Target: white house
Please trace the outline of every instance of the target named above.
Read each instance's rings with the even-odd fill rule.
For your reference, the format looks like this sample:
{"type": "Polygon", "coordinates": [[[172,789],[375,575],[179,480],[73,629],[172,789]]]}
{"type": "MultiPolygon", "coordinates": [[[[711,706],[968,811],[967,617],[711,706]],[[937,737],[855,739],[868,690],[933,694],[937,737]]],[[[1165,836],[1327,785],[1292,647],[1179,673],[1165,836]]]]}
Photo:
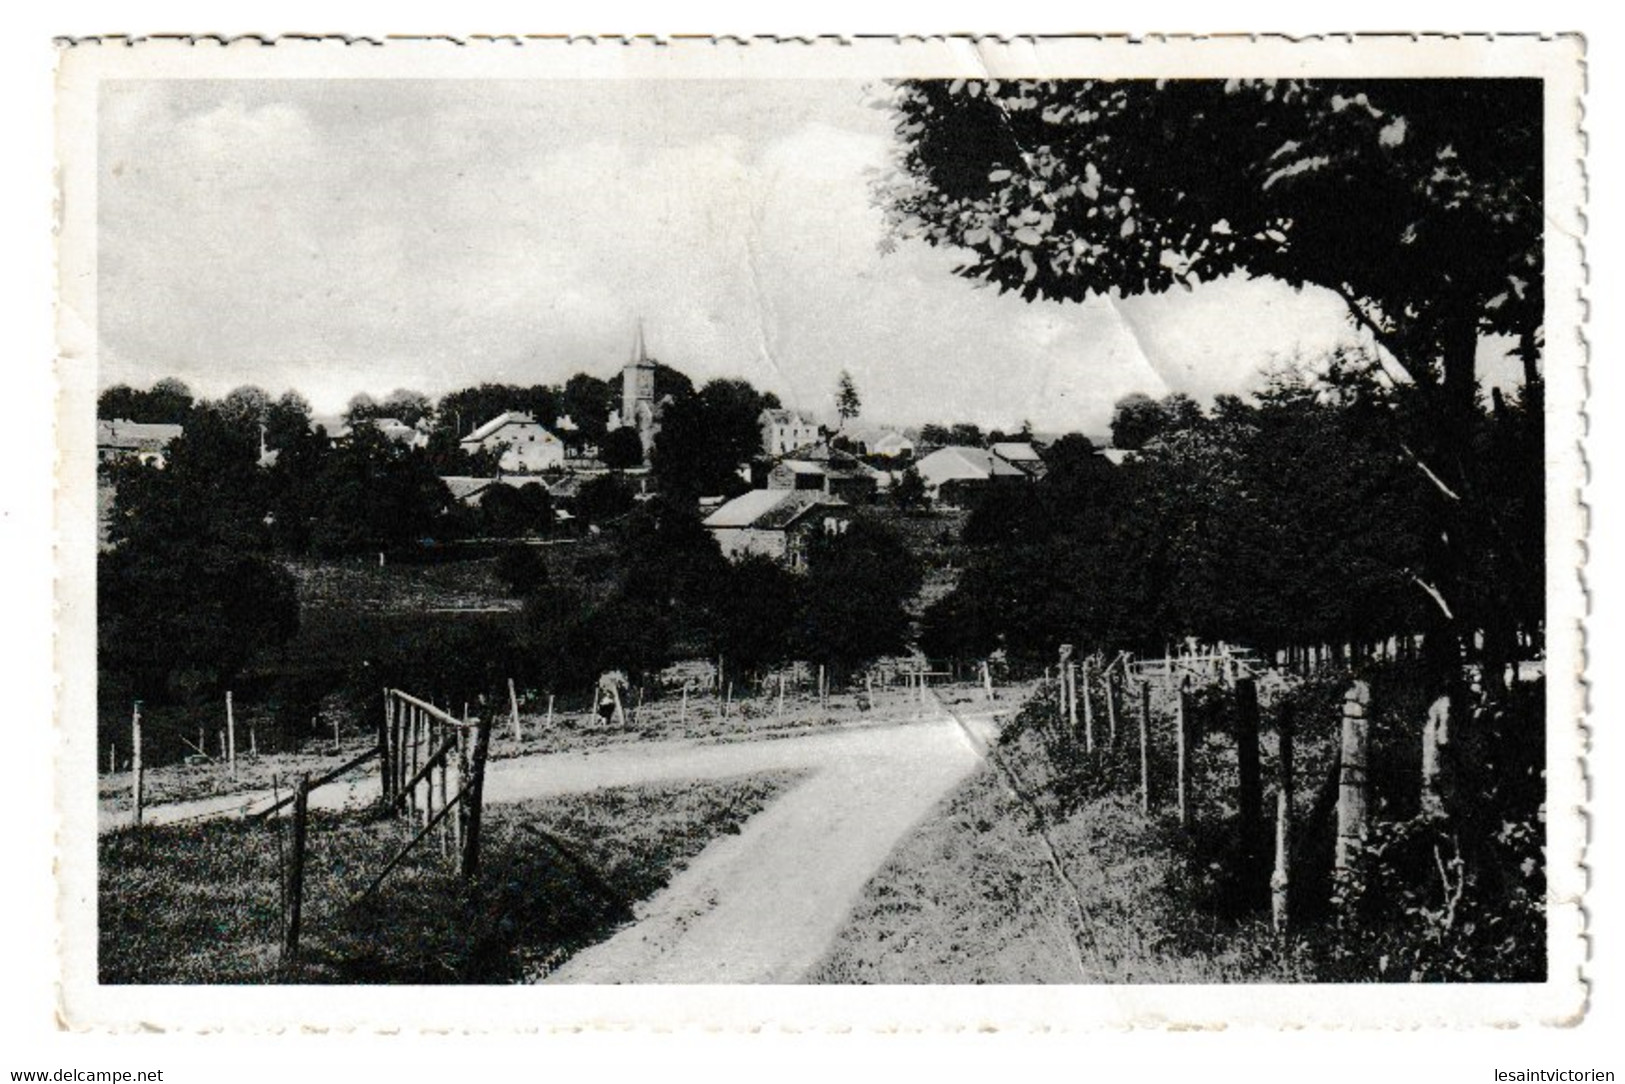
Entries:
{"type": "Polygon", "coordinates": [[[817,423],[798,411],[783,409],[766,409],[758,416],[762,432],[763,453],[772,456],[781,456],[788,452],[817,442],[819,438],[817,423]]]}
{"type": "Polygon", "coordinates": [[[969,446],[950,445],[937,450],[919,460],[916,467],[932,499],[956,501],[968,491],[998,483],[1028,481],[1034,474],[987,449],[969,446]]]}
{"type": "Polygon", "coordinates": [[[864,427],[841,432],[843,436],[855,451],[864,455],[891,458],[910,456],[914,453],[915,445],[907,436],[896,430],[879,427],[864,427]]]}
{"type": "Polygon", "coordinates": [[[97,444],[98,458],[105,463],[129,457],[162,468],[165,464],[165,454],[168,444],[183,433],[183,426],[176,424],[140,423],[120,419],[116,420],[97,420],[97,444]]]}
{"type": "Polygon", "coordinates": [[[467,452],[492,451],[500,454],[499,464],[502,471],[536,473],[551,469],[563,469],[566,448],[560,439],[525,413],[509,411],[483,424],[461,440],[461,447],[467,452]]]}
{"type": "Polygon", "coordinates": [[[725,556],[734,561],[751,554],[764,555],[783,562],[794,570],[805,566],[807,540],[816,533],[840,534],[845,532],[850,521],[850,510],[846,502],[816,490],[762,489],[750,491],[725,503],[705,518],[702,524],[712,532],[725,556]]]}

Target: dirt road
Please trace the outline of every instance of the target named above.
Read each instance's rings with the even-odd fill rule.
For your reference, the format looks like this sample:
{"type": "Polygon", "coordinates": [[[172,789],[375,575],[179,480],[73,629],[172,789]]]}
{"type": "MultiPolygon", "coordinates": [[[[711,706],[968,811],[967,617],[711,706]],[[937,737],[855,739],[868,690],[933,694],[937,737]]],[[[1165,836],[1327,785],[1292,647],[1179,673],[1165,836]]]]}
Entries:
{"type": "MultiPolygon", "coordinates": [[[[637,784],[721,778],[772,770],[803,770],[808,776],[744,825],[741,833],[714,841],[662,891],[638,906],[634,924],[571,959],[547,981],[594,983],[794,983],[821,957],[862,888],[902,836],[977,764],[996,733],[994,713],[984,708],[956,715],[936,706],[924,717],[807,734],[718,743],[678,741],[613,746],[581,752],[512,758],[488,765],[485,801],[503,802],[637,784]]],[[[269,794],[238,795],[150,808],[149,823],[172,823],[263,807],[269,794]]],[[[334,809],[361,805],[377,797],[377,775],[364,771],[311,794],[312,807],[334,809]]]]}
{"type": "Polygon", "coordinates": [[[995,730],[988,712],[956,719],[944,712],[917,723],[708,750],[704,759],[676,758],[667,766],[690,778],[702,767],[731,773],[772,768],[804,768],[812,775],[746,824],[741,834],[711,843],[667,888],[639,906],[635,922],[613,937],[576,955],[547,981],[591,983],[790,983],[798,981],[825,951],[862,888],[904,834],[925,815],[946,792],[976,766],[995,730]]]}

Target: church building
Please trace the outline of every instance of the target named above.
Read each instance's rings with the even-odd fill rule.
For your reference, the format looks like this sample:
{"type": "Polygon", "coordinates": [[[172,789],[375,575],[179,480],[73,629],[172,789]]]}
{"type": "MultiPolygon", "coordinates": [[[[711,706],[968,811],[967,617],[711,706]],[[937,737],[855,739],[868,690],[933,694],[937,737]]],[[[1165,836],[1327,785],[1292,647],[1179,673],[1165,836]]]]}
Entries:
{"type": "Polygon", "coordinates": [[[647,460],[658,432],[662,403],[656,401],[656,362],[648,356],[641,319],[637,327],[630,362],[622,369],[622,400],[619,410],[611,410],[606,429],[634,428],[638,434],[647,460]]]}

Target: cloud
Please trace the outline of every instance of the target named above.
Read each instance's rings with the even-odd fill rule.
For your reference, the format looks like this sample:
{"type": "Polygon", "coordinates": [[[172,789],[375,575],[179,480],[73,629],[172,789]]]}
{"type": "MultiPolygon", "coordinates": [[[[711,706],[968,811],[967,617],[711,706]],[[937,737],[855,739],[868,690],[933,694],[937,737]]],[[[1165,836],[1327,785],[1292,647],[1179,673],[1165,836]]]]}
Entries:
{"type": "Polygon", "coordinates": [[[887,117],[868,108],[856,83],[688,83],[303,83],[129,84],[104,111],[101,297],[104,381],[146,382],[172,372],[210,395],[245,382],[301,388],[322,409],[338,408],[353,392],[413,385],[434,394],[477,381],[556,382],[581,369],[607,375],[622,363],[636,318],[645,318],[652,351],[696,378],[742,376],[806,408],[828,411],[839,371],[852,371],[872,421],[960,420],[1100,432],[1121,394],[1183,390],[1203,397],[1244,385],[1280,351],[1311,350],[1348,333],[1339,309],[1271,283],[1225,282],[1177,296],[1034,305],[955,276],[956,253],[911,244],[881,256],[882,217],[871,201],[867,177],[887,160],[887,117]]]}

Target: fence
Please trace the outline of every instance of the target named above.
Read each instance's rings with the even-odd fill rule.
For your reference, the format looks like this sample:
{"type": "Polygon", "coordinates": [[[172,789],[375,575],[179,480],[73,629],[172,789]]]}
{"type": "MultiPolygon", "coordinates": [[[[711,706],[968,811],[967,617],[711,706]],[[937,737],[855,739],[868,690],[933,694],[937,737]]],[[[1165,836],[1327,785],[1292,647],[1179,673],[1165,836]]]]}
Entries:
{"type": "MultiPolygon", "coordinates": [[[[1265,779],[1258,678],[1268,671],[1249,653],[1219,644],[1218,649],[1171,654],[1163,659],[1137,660],[1125,653],[1074,658],[1071,646],[1062,644],[1053,674],[1040,689],[1041,727],[1082,754],[1085,771],[1107,772],[1103,755],[1116,754],[1111,771],[1126,771],[1137,787],[1140,809],[1147,815],[1166,809],[1183,829],[1193,830],[1199,814],[1193,799],[1199,715],[1220,721],[1234,745],[1234,764],[1227,771],[1225,806],[1233,811],[1234,845],[1239,867],[1232,871],[1250,899],[1267,900],[1276,929],[1285,930],[1293,905],[1293,860],[1302,861],[1294,793],[1300,783],[1297,750],[1299,723],[1293,700],[1282,700],[1275,717],[1275,779],[1265,779]],[[1159,760],[1173,771],[1155,784],[1151,765],[1159,760]],[[1154,707],[1153,686],[1159,687],[1164,708],[1160,716],[1154,707]],[[1159,730],[1172,747],[1155,747],[1159,730]],[[1274,782],[1273,802],[1266,802],[1266,785],[1274,782]],[[1123,749],[1124,741],[1137,743],[1137,749],[1123,749]]],[[[1332,830],[1332,876],[1347,871],[1356,863],[1369,823],[1372,694],[1368,682],[1351,677],[1339,709],[1329,775],[1311,820],[1332,830]]],[[[1431,719],[1423,738],[1423,764],[1436,764],[1447,724],[1431,719]]],[[[1425,774],[1421,799],[1425,808],[1437,778],[1425,774]]],[[[1447,702],[1439,701],[1431,712],[1448,711],[1447,702]]]]}
{"type": "Polygon", "coordinates": [[[283,918],[282,958],[285,966],[297,962],[302,923],[310,793],[377,757],[379,762],[380,804],[385,811],[409,816],[419,828],[349,903],[362,904],[419,844],[438,828],[442,855],[456,854],[462,880],[474,884],[479,874],[484,775],[490,747],[491,723],[477,719],[459,718],[399,689],[383,689],[383,712],[374,747],[317,778],[302,775],[289,797],[275,796],[272,805],[252,815],[263,820],[292,805],[292,847],[283,868],[282,914],[283,918]]]}

